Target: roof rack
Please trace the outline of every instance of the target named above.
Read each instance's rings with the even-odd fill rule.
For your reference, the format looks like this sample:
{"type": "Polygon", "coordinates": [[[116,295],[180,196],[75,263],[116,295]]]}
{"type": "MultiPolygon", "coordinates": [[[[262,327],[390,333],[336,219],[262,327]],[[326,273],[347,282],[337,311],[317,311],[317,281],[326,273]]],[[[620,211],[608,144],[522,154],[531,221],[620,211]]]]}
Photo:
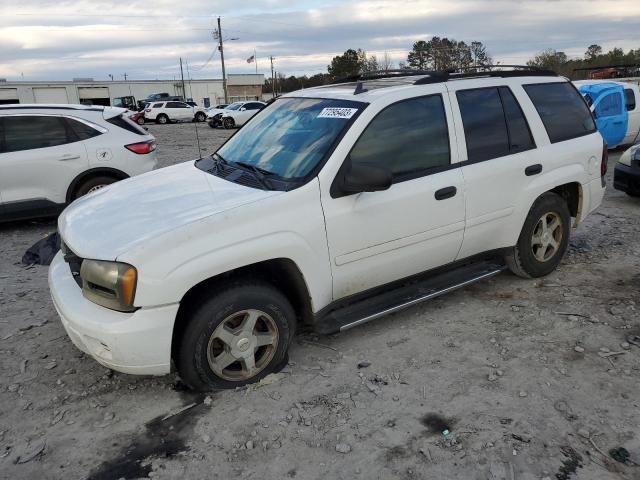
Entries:
{"type": "MultiPolygon", "coordinates": [[[[451,69],[447,70],[411,70],[403,69],[368,72],[338,79],[330,83],[330,85],[356,83],[354,94],[360,94],[368,91],[363,82],[369,82],[373,80],[392,79],[401,79],[410,80],[405,77],[419,76],[420,78],[412,82],[403,82],[415,85],[420,85],[443,82],[451,80],[468,78],[499,77],[540,76],[557,76],[557,72],[524,65],[502,65],[498,64],[473,67],[469,67],[462,70],[451,69]]],[[[391,86],[390,82],[383,85],[378,85],[374,87],[391,86]]]]}

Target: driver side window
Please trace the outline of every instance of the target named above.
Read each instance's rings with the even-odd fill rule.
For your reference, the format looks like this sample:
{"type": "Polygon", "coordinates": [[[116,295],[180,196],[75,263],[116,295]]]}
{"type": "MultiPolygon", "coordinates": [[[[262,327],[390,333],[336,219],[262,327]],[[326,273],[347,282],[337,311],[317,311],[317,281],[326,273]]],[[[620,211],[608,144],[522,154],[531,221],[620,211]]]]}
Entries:
{"type": "Polygon", "coordinates": [[[366,164],[386,168],[391,171],[394,183],[419,177],[450,164],[449,134],[442,97],[438,94],[404,100],[388,106],[371,121],[354,146],[350,154],[352,164],[366,164]]]}

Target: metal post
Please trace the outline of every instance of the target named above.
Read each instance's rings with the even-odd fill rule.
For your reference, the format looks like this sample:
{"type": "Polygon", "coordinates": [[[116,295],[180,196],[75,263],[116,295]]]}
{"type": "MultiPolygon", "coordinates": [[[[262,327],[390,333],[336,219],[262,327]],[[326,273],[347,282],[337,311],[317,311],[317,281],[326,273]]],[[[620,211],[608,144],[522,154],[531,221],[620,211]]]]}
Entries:
{"type": "Polygon", "coordinates": [[[217,21],[218,28],[217,33],[219,40],[219,49],[221,58],[222,72],[223,81],[224,99],[225,99],[224,103],[228,103],[228,98],[227,83],[225,67],[224,59],[223,42],[221,27],[221,20],[218,16],[217,21]]]}
{"type": "Polygon", "coordinates": [[[183,101],[186,101],[186,91],[184,77],[183,68],[182,59],[180,56],[180,65],[181,75],[183,94],[183,101]]]}

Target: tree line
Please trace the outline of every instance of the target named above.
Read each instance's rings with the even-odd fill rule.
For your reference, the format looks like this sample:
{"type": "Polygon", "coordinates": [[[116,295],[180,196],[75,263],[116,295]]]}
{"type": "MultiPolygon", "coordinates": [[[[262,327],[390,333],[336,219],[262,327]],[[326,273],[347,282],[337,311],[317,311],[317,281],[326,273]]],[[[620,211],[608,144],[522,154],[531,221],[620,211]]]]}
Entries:
{"type": "MultiPolygon", "coordinates": [[[[396,69],[431,70],[473,70],[473,68],[491,65],[494,61],[481,41],[466,42],[448,38],[435,36],[428,40],[415,41],[406,59],[395,65],[386,51],[380,59],[375,55],[369,55],[362,49],[348,49],[341,55],[334,56],[327,68],[327,72],[308,76],[286,76],[279,73],[276,79],[277,94],[326,84],[333,80],[375,71],[386,71],[396,69]]],[[[625,53],[622,48],[614,48],[605,53],[597,43],[588,47],[581,59],[569,59],[564,52],[551,49],[544,50],[527,62],[527,66],[549,69],[573,79],[587,78],[586,71],[575,69],[594,68],[609,65],[640,65],[640,49],[632,49],[625,53]]],[[[269,93],[273,91],[271,79],[267,78],[262,91],[269,93]]]]}

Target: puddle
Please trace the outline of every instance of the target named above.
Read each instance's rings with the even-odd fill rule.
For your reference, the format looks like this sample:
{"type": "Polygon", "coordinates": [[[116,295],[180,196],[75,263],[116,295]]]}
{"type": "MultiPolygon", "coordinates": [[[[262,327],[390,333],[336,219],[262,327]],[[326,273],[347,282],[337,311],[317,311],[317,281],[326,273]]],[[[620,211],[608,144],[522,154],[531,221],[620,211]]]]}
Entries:
{"type": "Polygon", "coordinates": [[[166,419],[167,414],[163,414],[146,423],[144,432],[137,436],[127,445],[111,460],[107,460],[89,474],[88,480],[102,480],[146,478],[151,471],[151,458],[169,458],[188,449],[186,442],[190,437],[199,418],[207,409],[202,402],[203,396],[193,394],[189,403],[197,402],[197,405],[166,419]]]}

